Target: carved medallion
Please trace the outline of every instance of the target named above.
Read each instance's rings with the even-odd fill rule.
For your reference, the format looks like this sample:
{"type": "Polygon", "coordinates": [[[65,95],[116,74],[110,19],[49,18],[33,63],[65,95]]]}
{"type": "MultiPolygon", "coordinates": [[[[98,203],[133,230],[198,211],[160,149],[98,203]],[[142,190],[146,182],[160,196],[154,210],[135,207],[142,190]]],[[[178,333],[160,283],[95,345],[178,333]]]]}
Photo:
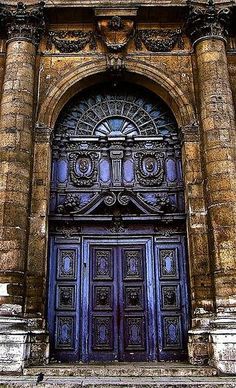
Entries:
{"type": "Polygon", "coordinates": [[[163,154],[152,152],[142,153],[144,152],[139,152],[135,154],[136,162],[136,173],[139,183],[145,186],[159,185],[162,183],[164,175],[163,162],[163,154]]]}
{"type": "Polygon", "coordinates": [[[95,161],[98,157],[96,153],[82,152],[80,153],[74,153],[70,154],[70,176],[73,183],[78,186],[92,186],[97,179],[97,168],[95,162],[95,161]]]}

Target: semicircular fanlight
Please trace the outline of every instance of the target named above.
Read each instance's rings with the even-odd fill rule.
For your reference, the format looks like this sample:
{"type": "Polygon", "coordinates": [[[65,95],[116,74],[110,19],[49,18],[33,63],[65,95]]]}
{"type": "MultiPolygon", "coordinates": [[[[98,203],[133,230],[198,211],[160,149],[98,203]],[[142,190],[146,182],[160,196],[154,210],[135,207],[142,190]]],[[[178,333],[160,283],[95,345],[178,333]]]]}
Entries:
{"type": "Polygon", "coordinates": [[[108,85],[102,85],[91,88],[82,93],[78,94],[68,102],[62,111],[58,119],[55,133],[80,136],[125,136],[129,137],[140,136],[153,136],[170,134],[177,132],[177,123],[172,113],[167,105],[157,96],[143,88],[128,84],[120,84],[122,85],[112,88],[108,85]]]}

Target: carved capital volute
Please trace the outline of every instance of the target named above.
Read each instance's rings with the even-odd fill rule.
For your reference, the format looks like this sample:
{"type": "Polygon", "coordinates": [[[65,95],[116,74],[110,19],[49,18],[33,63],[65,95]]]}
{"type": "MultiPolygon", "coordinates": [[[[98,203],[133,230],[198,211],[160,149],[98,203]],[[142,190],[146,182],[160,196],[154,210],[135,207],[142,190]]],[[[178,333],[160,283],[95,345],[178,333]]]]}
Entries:
{"type": "Polygon", "coordinates": [[[42,1],[34,5],[27,5],[22,2],[18,2],[16,6],[9,6],[0,4],[0,18],[1,26],[3,31],[7,36],[8,41],[15,40],[27,40],[31,42],[36,46],[38,45],[43,34],[45,29],[45,23],[44,4],[42,1]]]}
{"type": "Polygon", "coordinates": [[[213,0],[208,1],[207,5],[199,7],[193,4],[192,0],[188,0],[187,3],[189,8],[186,23],[186,32],[190,39],[193,45],[200,41],[204,39],[208,39],[215,38],[220,39],[226,41],[230,24],[231,12],[230,7],[218,9],[215,4],[213,0]]]}

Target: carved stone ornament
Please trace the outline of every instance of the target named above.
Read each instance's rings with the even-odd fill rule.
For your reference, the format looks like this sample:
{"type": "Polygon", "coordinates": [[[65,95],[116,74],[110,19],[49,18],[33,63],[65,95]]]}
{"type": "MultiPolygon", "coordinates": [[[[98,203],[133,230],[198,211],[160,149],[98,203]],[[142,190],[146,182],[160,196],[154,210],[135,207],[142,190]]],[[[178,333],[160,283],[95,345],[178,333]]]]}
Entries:
{"type": "Polygon", "coordinates": [[[162,183],[164,175],[163,162],[163,155],[160,154],[155,152],[151,152],[147,153],[140,152],[135,155],[137,168],[137,173],[136,171],[138,182],[142,185],[148,186],[159,185],[162,183]]]}
{"type": "Polygon", "coordinates": [[[134,21],[130,19],[124,18],[119,17],[121,16],[114,16],[110,18],[105,18],[97,22],[98,33],[100,37],[110,51],[119,52],[123,50],[127,45],[130,40],[134,35],[134,21]]]}
{"type": "Polygon", "coordinates": [[[113,74],[118,75],[116,76],[122,75],[122,73],[125,69],[125,59],[123,55],[122,54],[112,53],[106,55],[107,69],[107,70],[113,74]]]}
{"type": "Polygon", "coordinates": [[[71,179],[74,184],[78,186],[92,186],[93,184],[97,179],[97,169],[95,163],[95,161],[98,157],[96,153],[92,153],[84,151],[84,152],[70,154],[70,173],[71,179]]]}
{"type": "Polygon", "coordinates": [[[40,2],[35,5],[27,5],[22,2],[18,2],[16,6],[9,6],[0,4],[0,19],[2,28],[6,32],[8,40],[13,39],[25,39],[30,40],[33,44],[38,45],[43,34],[45,30],[44,2],[40,2]]]}
{"type": "Polygon", "coordinates": [[[94,32],[92,31],[71,30],[69,31],[50,31],[48,35],[47,44],[47,49],[50,50],[52,49],[52,45],[54,45],[56,49],[60,52],[65,53],[79,52],[85,48],[89,44],[90,50],[95,50],[97,46],[94,32]]]}
{"type": "Polygon", "coordinates": [[[177,29],[173,30],[169,29],[147,29],[143,30],[137,30],[135,36],[135,45],[137,50],[142,50],[143,44],[147,50],[153,52],[170,52],[177,44],[179,49],[183,49],[184,45],[182,35],[183,34],[181,29],[177,29]]]}
{"type": "Polygon", "coordinates": [[[194,44],[201,39],[211,37],[216,37],[221,39],[226,40],[230,23],[231,12],[230,8],[223,8],[217,9],[215,4],[213,0],[209,0],[205,7],[194,6],[192,0],[188,1],[189,11],[186,23],[186,32],[193,44],[194,44]]]}

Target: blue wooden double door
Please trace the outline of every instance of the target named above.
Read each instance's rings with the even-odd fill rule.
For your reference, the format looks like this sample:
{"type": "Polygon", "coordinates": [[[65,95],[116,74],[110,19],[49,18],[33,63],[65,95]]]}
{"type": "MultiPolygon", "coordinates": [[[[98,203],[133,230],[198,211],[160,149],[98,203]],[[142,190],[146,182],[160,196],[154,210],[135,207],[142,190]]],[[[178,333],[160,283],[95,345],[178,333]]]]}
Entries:
{"type": "Polygon", "coordinates": [[[49,269],[50,273],[48,307],[48,325],[51,342],[51,356],[63,362],[118,361],[183,360],[186,356],[186,347],[188,323],[188,304],[184,236],[179,235],[168,237],[142,236],[114,237],[63,237],[58,235],[51,238],[49,269]]]}

